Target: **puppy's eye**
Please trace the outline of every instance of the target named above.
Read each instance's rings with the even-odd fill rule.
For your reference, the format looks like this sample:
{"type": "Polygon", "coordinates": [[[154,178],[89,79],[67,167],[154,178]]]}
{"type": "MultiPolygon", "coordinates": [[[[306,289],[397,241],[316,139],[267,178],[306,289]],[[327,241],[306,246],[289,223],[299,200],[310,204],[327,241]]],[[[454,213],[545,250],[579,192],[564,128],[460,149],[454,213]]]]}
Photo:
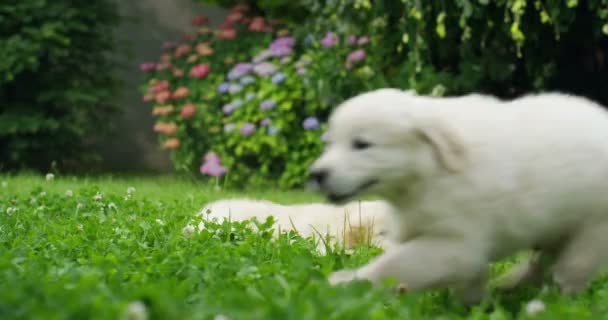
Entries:
{"type": "Polygon", "coordinates": [[[363,150],[368,148],[371,147],[371,143],[368,142],[364,140],[358,139],[357,139],[353,141],[352,145],[353,149],[358,150],[363,150]]]}

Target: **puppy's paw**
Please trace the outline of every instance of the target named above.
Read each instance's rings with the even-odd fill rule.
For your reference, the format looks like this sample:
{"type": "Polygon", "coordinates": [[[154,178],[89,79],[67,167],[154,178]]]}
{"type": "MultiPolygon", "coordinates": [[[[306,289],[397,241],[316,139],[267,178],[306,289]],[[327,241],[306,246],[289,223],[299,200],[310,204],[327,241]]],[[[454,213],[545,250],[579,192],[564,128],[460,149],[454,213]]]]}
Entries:
{"type": "Polygon", "coordinates": [[[356,272],[353,270],[341,270],[331,274],[328,279],[328,281],[332,286],[336,286],[337,284],[350,282],[356,279],[356,272]]]}

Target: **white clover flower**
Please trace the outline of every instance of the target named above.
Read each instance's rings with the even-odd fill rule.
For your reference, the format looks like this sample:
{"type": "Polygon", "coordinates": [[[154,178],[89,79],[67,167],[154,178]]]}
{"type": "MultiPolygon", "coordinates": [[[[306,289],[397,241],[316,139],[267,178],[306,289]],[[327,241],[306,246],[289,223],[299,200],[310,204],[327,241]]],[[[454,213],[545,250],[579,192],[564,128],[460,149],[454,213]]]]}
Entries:
{"type": "Polygon", "coordinates": [[[531,316],[536,315],[546,310],[545,304],[540,300],[536,299],[529,302],[528,302],[525,308],[527,314],[531,316]]]}
{"type": "Polygon", "coordinates": [[[40,197],[44,197],[48,194],[44,191],[43,191],[39,194],[40,197]]]}
{"type": "Polygon", "coordinates": [[[159,219],[156,219],[156,223],[157,223],[162,226],[166,224],[161,220],[159,219]]]}
{"type": "Polygon", "coordinates": [[[98,192],[97,192],[93,198],[96,201],[101,201],[102,199],[102,194],[98,192]]]}
{"type": "Polygon", "coordinates": [[[81,209],[85,206],[81,203],[78,203],[77,205],[77,209],[81,209]]]}
{"type": "Polygon", "coordinates": [[[215,320],[229,320],[230,318],[224,315],[220,314],[219,314],[215,316],[214,319],[215,320]]]}
{"type": "Polygon", "coordinates": [[[31,198],[30,200],[30,204],[34,205],[35,204],[37,203],[37,199],[35,198],[31,198]]]}
{"type": "Polygon", "coordinates": [[[8,186],[8,182],[6,181],[2,181],[1,185],[3,188],[7,188],[8,186]]]}
{"type": "Polygon", "coordinates": [[[8,207],[6,210],[6,214],[10,216],[14,213],[16,213],[18,209],[14,207],[8,207]]]}
{"type": "Polygon", "coordinates": [[[117,210],[117,207],[115,203],[112,202],[108,204],[108,208],[113,210],[117,210]]]}
{"type": "Polygon", "coordinates": [[[137,190],[133,187],[128,187],[127,190],[127,194],[129,194],[129,195],[135,192],[137,190]]]}
{"type": "Polygon", "coordinates": [[[77,230],[82,232],[84,229],[83,225],[82,224],[78,224],[77,226],[77,230]]]}
{"type": "Polygon", "coordinates": [[[135,301],[127,305],[121,316],[120,320],[147,320],[149,317],[149,313],[146,306],[143,302],[139,301],[135,301]]]}
{"type": "Polygon", "coordinates": [[[47,173],[45,177],[46,179],[46,181],[53,181],[55,177],[54,174],[50,173],[47,173]]]}
{"type": "Polygon", "coordinates": [[[187,237],[191,237],[194,233],[195,232],[195,228],[193,225],[189,224],[183,228],[182,231],[183,236],[189,238],[187,237]]]}
{"type": "Polygon", "coordinates": [[[129,194],[128,194],[124,196],[124,200],[127,201],[131,199],[131,195],[129,194]]]}
{"type": "Polygon", "coordinates": [[[68,197],[72,197],[73,195],[73,191],[71,190],[66,190],[65,195],[68,197]]]}

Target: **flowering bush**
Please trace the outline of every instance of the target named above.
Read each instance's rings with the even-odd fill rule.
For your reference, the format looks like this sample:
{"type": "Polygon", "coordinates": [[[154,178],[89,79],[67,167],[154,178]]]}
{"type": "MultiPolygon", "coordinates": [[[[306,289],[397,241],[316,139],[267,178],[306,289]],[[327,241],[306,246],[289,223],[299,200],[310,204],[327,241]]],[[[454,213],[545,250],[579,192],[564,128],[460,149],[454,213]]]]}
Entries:
{"type": "MultiPolygon", "coordinates": [[[[306,162],[309,152],[313,153],[320,149],[320,123],[314,124],[315,114],[313,95],[304,96],[304,82],[295,67],[308,63],[294,60],[296,48],[296,38],[286,36],[287,30],[277,30],[275,23],[254,15],[247,5],[235,5],[218,30],[212,30],[205,26],[198,26],[198,32],[188,36],[180,43],[165,43],[166,51],[158,62],[142,62],[141,69],[149,76],[144,89],[144,99],[153,104],[152,113],[159,118],[153,129],[159,133],[162,146],[172,150],[172,157],[177,170],[199,172],[207,176],[223,177],[226,182],[241,183],[245,181],[259,185],[265,181],[273,180],[284,186],[293,186],[301,183],[306,169],[306,162]]],[[[194,18],[195,24],[204,23],[205,18],[194,18]]]]}

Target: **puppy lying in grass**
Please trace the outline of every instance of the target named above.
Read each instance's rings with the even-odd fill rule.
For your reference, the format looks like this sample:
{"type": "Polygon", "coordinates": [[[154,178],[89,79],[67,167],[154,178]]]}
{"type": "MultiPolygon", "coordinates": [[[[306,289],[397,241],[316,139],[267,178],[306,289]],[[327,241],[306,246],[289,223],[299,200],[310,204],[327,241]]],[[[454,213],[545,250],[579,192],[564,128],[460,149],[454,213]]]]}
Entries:
{"type": "Polygon", "coordinates": [[[391,203],[394,209],[389,218],[390,236],[400,243],[359,269],[337,271],[328,280],[334,284],[360,279],[379,284],[390,277],[396,279],[411,291],[435,288],[452,288],[465,304],[477,303],[486,296],[486,282],[490,263],[525,250],[534,250],[535,254],[502,279],[499,288],[512,288],[523,282],[541,279],[543,273],[550,272],[564,294],[574,294],[582,290],[608,262],[608,135],[608,114],[598,105],[586,99],[562,94],[545,94],[525,96],[508,102],[480,95],[446,98],[417,96],[392,89],[381,89],[356,96],[339,105],[329,119],[328,143],[324,152],[311,168],[311,176],[331,202],[339,204],[363,194],[376,194],[391,203]],[[550,259],[550,269],[542,269],[541,257],[550,259]]]}
{"type": "Polygon", "coordinates": [[[385,249],[390,245],[390,241],[386,236],[385,218],[388,214],[390,207],[385,201],[354,201],[342,206],[320,203],[284,205],[265,200],[243,199],[224,199],[207,204],[198,214],[202,219],[198,227],[201,231],[205,226],[205,221],[214,220],[221,223],[226,219],[232,221],[242,221],[256,218],[261,222],[265,221],[267,217],[273,216],[275,223],[274,228],[276,237],[279,230],[284,231],[295,230],[303,237],[310,237],[323,238],[318,243],[317,248],[321,253],[325,252],[325,241],[329,235],[329,246],[338,244],[348,249],[361,245],[374,245],[385,249]]]}

